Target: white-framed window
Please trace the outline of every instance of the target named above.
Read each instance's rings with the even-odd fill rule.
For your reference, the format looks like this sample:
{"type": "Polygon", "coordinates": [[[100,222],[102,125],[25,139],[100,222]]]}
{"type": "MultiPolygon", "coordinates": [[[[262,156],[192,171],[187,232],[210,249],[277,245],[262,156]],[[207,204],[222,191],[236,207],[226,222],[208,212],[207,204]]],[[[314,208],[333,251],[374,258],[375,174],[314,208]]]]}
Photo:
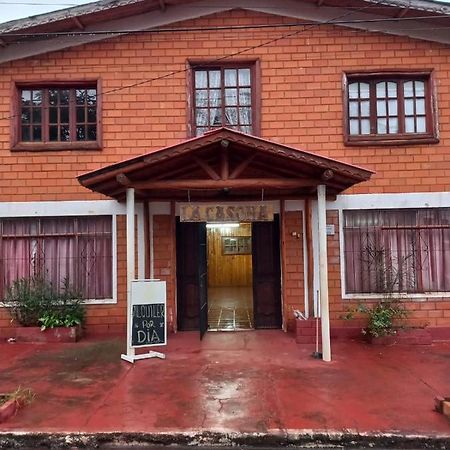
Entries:
{"type": "Polygon", "coordinates": [[[423,300],[427,298],[450,297],[450,273],[447,269],[450,264],[450,193],[444,192],[429,193],[371,194],[340,195],[335,202],[330,202],[326,208],[339,211],[341,283],[342,299],[360,299],[381,298],[388,289],[396,295],[410,299],[423,300]]]}
{"type": "Polygon", "coordinates": [[[36,275],[44,275],[55,287],[61,287],[62,283],[67,282],[80,292],[87,303],[117,303],[117,215],[124,213],[123,206],[114,201],[106,201],[79,201],[0,203],[0,294],[2,298],[8,287],[15,280],[36,275]]]}
{"type": "Polygon", "coordinates": [[[407,293],[450,292],[450,212],[450,208],[419,208],[414,209],[395,209],[355,210],[343,212],[343,224],[345,260],[345,285],[347,294],[381,294],[387,292],[407,293]]]}
{"type": "Polygon", "coordinates": [[[112,242],[112,216],[88,216],[66,217],[50,217],[4,218],[0,219],[0,293],[2,297],[7,289],[15,280],[37,276],[44,277],[58,290],[66,283],[82,294],[84,299],[111,299],[113,295],[112,265],[113,261],[112,242]]]}

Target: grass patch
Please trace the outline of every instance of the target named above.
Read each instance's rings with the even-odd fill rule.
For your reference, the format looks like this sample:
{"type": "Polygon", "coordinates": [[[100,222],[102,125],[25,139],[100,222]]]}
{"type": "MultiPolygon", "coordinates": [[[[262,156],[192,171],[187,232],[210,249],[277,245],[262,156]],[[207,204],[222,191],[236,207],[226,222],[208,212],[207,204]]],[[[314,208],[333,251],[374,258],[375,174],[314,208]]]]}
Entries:
{"type": "Polygon", "coordinates": [[[35,400],[36,394],[29,388],[23,388],[19,386],[14,392],[0,394],[0,406],[11,400],[16,401],[21,407],[30,404],[35,400]]]}

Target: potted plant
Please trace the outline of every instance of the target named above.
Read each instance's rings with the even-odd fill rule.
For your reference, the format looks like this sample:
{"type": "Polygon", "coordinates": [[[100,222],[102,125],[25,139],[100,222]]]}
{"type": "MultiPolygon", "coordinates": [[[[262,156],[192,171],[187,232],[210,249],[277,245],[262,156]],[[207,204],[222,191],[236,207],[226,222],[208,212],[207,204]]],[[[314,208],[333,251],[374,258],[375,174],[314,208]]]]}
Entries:
{"type": "Polygon", "coordinates": [[[5,296],[4,303],[9,309],[13,321],[17,322],[22,326],[16,329],[16,339],[21,341],[56,342],[78,340],[81,335],[81,327],[85,314],[85,309],[81,295],[70,283],[66,278],[59,289],[55,287],[53,283],[49,281],[45,275],[37,274],[32,276],[15,280],[8,288],[5,296]]]}

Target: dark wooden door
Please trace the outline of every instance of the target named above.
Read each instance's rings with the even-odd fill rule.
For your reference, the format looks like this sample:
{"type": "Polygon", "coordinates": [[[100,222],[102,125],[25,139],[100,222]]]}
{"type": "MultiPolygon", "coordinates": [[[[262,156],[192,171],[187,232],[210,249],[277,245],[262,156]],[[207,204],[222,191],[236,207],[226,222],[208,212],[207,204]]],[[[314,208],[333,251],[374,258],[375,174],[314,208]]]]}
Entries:
{"type": "Polygon", "coordinates": [[[280,260],[280,247],[279,218],[276,214],[274,222],[254,222],[252,228],[252,255],[253,277],[254,318],[255,328],[259,329],[268,328],[281,328],[282,323],[281,306],[281,283],[280,260]]]}
{"type": "Polygon", "coordinates": [[[177,321],[178,329],[183,331],[194,330],[200,330],[200,321],[204,329],[204,316],[206,313],[206,327],[207,325],[207,299],[206,264],[207,260],[206,253],[206,224],[202,223],[194,223],[182,222],[177,221],[177,321]],[[201,317],[200,310],[203,316],[201,317]]]}
{"type": "Polygon", "coordinates": [[[208,285],[207,280],[207,242],[206,223],[200,223],[198,230],[198,239],[199,243],[198,250],[199,253],[198,258],[199,301],[199,321],[200,339],[202,339],[208,328],[208,308],[207,289],[208,285]]]}

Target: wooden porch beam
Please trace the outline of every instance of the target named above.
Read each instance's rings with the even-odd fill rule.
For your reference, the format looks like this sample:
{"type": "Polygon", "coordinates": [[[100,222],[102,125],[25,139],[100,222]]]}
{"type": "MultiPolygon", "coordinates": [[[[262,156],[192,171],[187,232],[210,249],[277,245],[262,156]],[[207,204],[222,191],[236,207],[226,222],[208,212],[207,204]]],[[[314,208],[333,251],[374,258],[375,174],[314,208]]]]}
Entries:
{"type": "Polygon", "coordinates": [[[238,177],[248,166],[255,158],[256,157],[256,153],[254,153],[251,155],[239,164],[233,171],[230,175],[229,177],[230,179],[234,179],[238,177]]]}
{"type": "Polygon", "coordinates": [[[210,165],[201,159],[195,156],[193,158],[194,160],[213,180],[218,180],[221,178],[220,177],[210,165]]]}
{"type": "Polygon", "coordinates": [[[298,179],[261,178],[260,178],[248,178],[250,179],[220,180],[188,179],[182,180],[141,181],[132,183],[131,186],[138,190],[187,190],[191,189],[202,190],[239,189],[294,189],[317,185],[317,180],[308,178],[298,179]]]}
{"type": "Polygon", "coordinates": [[[333,170],[329,169],[327,169],[322,173],[321,178],[323,181],[329,180],[334,177],[334,173],[333,170]]]}
{"type": "Polygon", "coordinates": [[[123,186],[131,186],[132,182],[124,173],[121,173],[116,176],[116,181],[123,186]]]}
{"type": "Polygon", "coordinates": [[[160,10],[164,12],[166,9],[167,8],[167,4],[166,4],[165,0],[159,0],[159,6],[160,10]]]}

